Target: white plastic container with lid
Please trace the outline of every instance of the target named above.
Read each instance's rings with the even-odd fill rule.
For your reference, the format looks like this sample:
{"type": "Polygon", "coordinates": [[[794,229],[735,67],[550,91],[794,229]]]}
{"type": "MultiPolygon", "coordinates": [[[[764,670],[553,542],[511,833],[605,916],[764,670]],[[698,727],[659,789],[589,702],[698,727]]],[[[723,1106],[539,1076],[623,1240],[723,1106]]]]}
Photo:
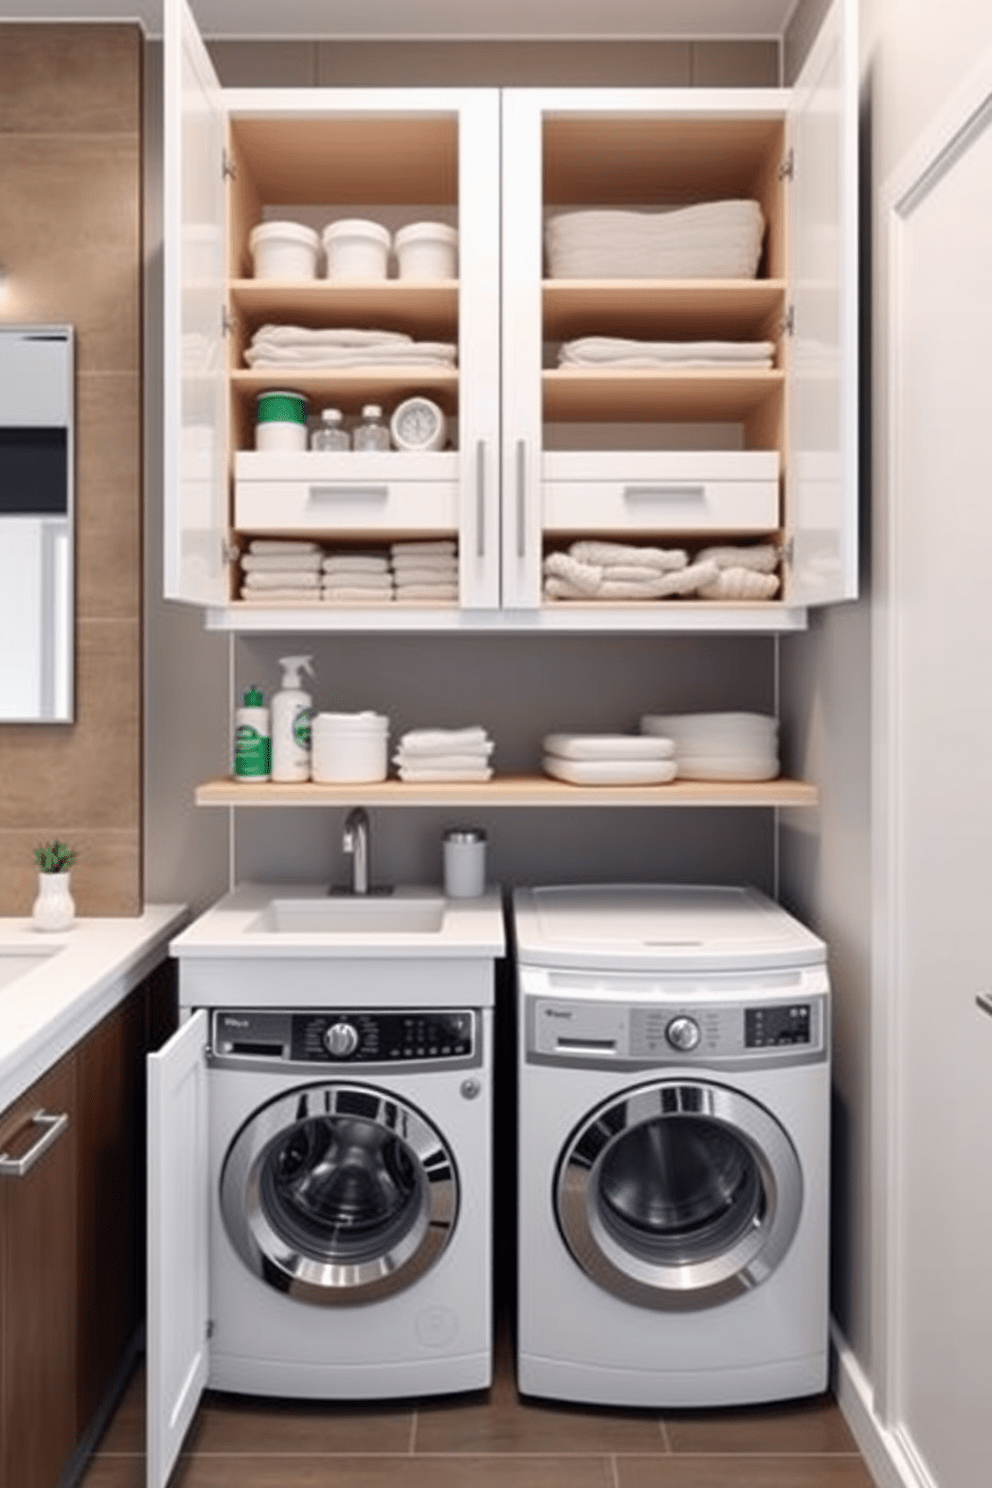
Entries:
{"type": "Polygon", "coordinates": [[[313,781],[323,783],[358,783],[385,780],[387,773],[388,736],[388,717],[367,711],[354,714],[319,713],[314,716],[311,727],[311,767],[313,781]]]}
{"type": "Polygon", "coordinates": [[[395,236],[395,249],[397,257],[399,277],[430,280],[451,279],[457,277],[457,250],[458,234],[455,228],[444,223],[428,222],[416,222],[399,229],[395,236]]]}
{"type": "Polygon", "coordinates": [[[278,782],[296,782],[309,780],[311,771],[311,740],[312,696],[300,686],[303,670],[313,675],[311,656],[298,655],[281,658],[280,665],[283,669],[281,689],[273,696],[271,708],[272,743],[271,750],[271,778],[278,782]]]}
{"type": "Polygon", "coordinates": [[[293,221],[272,221],[258,224],[249,234],[249,246],[253,259],[255,278],[311,279],[316,277],[317,262],[320,249],[320,237],[314,229],[293,221]]]}
{"type": "Polygon", "coordinates": [[[327,278],[354,278],[375,279],[386,278],[391,237],[389,230],[375,221],[364,219],[340,219],[325,226],[322,236],[326,259],[327,278]]]}

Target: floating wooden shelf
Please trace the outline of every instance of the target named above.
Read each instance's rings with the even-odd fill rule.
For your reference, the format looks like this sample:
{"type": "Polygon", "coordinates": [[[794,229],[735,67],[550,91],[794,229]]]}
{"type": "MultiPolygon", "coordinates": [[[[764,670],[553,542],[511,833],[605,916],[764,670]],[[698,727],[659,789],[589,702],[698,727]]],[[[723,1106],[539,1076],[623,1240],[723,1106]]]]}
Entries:
{"type": "Polygon", "coordinates": [[[195,790],[197,806],[365,806],[418,807],[470,806],[479,808],[544,807],[809,807],[818,804],[818,789],[809,783],[782,778],[754,783],[678,781],[663,785],[575,786],[541,776],[501,777],[485,783],[414,783],[395,780],[364,784],[262,783],[221,779],[204,783],[195,790]]]}

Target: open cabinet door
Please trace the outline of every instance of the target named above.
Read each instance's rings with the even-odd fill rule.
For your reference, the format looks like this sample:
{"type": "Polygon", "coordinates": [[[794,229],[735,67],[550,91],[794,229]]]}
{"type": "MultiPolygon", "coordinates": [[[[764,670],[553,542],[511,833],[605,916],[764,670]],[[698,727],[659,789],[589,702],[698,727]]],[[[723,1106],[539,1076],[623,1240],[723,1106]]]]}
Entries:
{"type": "Polygon", "coordinates": [[[161,1050],[148,1057],[148,1179],[147,1453],[146,1488],[165,1488],[202,1393],[208,1375],[208,1228],[206,1011],[198,1010],[161,1050]]]}
{"type": "Polygon", "coordinates": [[[164,251],[164,595],[206,605],[228,600],[227,531],[227,420],[225,316],[226,294],[226,206],[225,149],[227,134],[220,85],[185,0],[165,0],[164,23],[163,225],[164,251]]]}
{"type": "Polygon", "coordinates": [[[788,183],[789,265],[792,335],[788,344],[786,540],[789,560],[784,598],[791,605],[814,606],[854,597],[857,591],[858,472],[857,455],[857,86],[853,6],[834,0],[794,87],[788,126],[793,178],[788,183]]]}

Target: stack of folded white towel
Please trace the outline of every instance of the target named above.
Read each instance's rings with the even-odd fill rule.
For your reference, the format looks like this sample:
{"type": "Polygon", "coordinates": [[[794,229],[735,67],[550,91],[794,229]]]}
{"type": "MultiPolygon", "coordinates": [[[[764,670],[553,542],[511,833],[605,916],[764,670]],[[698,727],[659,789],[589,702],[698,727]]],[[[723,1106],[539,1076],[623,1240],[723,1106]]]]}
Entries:
{"type": "Polygon", "coordinates": [[[458,567],[457,544],[453,539],[427,540],[398,541],[391,544],[390,552],[396,600],[458,601],[458,567]]]}
{"type": "Polygon", "coordinates": [[[304,540],[253,539],[241,558],[242,580],[240,594],[241,600],[270,605],[320,600],[321,592],[321,573],[322,551],[318,543],[304,540]]]}
{"type": "Polygon", "coordinates": [[[765,220],[759,203],[751,200],[729,200],[661,211],[586,210],[555,215],[549,219],[545,231],[549,274],[554,278],[754,278],[760,261],[765,220]]]}
{"type": "Polygon", "coordinates": [[[551,734],[544,738],[543,768],[546,774],[572,784],[585,785],[660,784],[670,782],[676,776],[675,748],[670,739],[645,735],[581,735],[551,734]]]}
{"type": "Polygon", "coordinates": [[[716,577],[701,587],[698,592],[701,599],[726,601],[765,600],[772,599],[779,590],[780,580],[777,572],[780,556],[779,548],[773,542],[750,545],[725,545],[706,548],[697,553],[694,560],[697,565],[713,564],[717,571],[716,577]]]}
{"type": "Polygon", "coordinates": [[[472,726],[458,729],[417,729],[406,732],[401,738],[393,760],[401,780],[430,782],[445,781],[481,782],[491,779],[493,772],[490,761],[494,746],[483,727],[472,726]]]}
{"type": "Polygon", "coordinates": [[[561,344],[558,355],[558,364],[563,367],[687,369],[685,368],[752,370],[769,369],[773,364],[775,345],[769,341],[745,342],[721,341],[647,341],[601,336],[592,336],[561,344]]]}
{"type": "Polygon", "coordinates": [[[321,568],[321,599],[330,602],[350,602],[376,605],[392,601],[394,594],[393,578],[387,553],[383,551],[359,551],[351,549],[329,551],[323,558],[321,568]]]}
{"type": "Polygon", "coordinates": [[[778,725],[774,716],[752,713],[734,713],[699,713],[679,715],[645,715],[641,720],[641,730],[644,735],[672,740],[679,779],[756,781],[774,778],[779,774],[778,725]]]}
{"type": "Polygon", "coordinates": [[[553,600],[653,600],[692,593],[717,580],[718,571],[714,563],[690,563],[686,551],[584,539],[571,544],[567,551],[548,553],[543,561],[544,597],[553,600]]]}
{"type": "Polygon", "coordinates": [[[265,324],[255,333],[244,354],[246,365],[257,369],[322,367],[337,368],[378,365],[428,365],[453,366],[456,359],[456,345],[448,343],[416,342],[406,333],[344,328],[316,329],[287,325],[265,324]]]}

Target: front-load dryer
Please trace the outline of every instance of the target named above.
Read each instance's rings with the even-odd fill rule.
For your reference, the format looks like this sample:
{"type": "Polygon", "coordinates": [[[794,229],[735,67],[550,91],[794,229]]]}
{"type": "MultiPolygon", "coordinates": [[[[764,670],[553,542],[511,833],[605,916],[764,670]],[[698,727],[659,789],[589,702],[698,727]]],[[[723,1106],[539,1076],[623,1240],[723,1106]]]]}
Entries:
{"type": "Polygon", "coordinates": [[[828,1344],[829,991],[823,942],[772,901],[751,889],[639,885],[535,888],[514,893],[519,1029],[518,1381],[521,1392],[564,1400],[647,1407],[723,1406],[819,1393],[827,1386],[828,1344]]]}

